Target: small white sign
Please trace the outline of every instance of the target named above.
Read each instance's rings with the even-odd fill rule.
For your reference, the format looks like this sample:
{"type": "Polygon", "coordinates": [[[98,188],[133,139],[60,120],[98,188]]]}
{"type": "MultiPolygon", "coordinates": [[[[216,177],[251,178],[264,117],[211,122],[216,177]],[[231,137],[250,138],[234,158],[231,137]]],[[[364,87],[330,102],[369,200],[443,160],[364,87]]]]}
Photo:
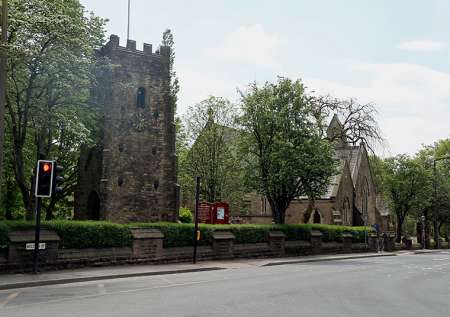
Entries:
{"type": "MultiPolygon", "coordinates": [[[[35,248],[35,243],[26,243],[26,250],[34,250],[35,248]]],[[[39,243],[39,250],[45,250],[46,248],[46,243],[39,243]]]]}
{"type": "Polygon", "coordinates": [[[218,209],[217,207],[217,219],[220,220],[224,220],[225,216],[225,209],[223,207],[219,207],[218,209]]]}

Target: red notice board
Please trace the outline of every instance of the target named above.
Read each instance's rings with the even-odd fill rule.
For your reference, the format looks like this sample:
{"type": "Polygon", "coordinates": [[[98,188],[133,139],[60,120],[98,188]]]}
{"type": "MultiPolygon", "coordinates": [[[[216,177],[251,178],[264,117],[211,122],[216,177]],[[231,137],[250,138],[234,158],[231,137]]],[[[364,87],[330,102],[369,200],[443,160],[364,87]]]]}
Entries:
{"type": "Polygon", "coordinates": [[[199,211],[199,216],[198,214],[199,223],[212,224],[212,204],[204,202],[200,203],[198,211],[199,211]]]}
{"type": "Polygon", "coordinates": [[[223,202],[219,202],[214,204],[213,217],[213,223],[216,224],[229,224],[229,218],[230,220],[229,213],[229,205],[223,202]]]}
{"type": "Polygon", "coordinates": [[[211,203],[203,202],[199,206],[199,223],[210,224],[230,224],[229,206],[226,202],[211,203]]]}

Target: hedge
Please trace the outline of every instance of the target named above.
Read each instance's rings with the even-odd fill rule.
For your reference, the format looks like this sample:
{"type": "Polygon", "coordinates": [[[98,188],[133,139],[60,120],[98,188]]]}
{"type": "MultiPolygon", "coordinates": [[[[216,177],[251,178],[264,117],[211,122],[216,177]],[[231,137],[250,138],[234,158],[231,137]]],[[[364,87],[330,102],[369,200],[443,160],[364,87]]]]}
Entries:
{"type": "MultiPolygon", "coordinates": [[[[43,222],[42,226],[54,231],[61,237],[60,247],[69,249],[74,248],[80,249],[93,248],[123,247],[131,245],[132,239],[130,229],[123,225],[100,221],[51,221],[47,222],[43,222]]],[[[17,229],[35,228],[33,222],[17,221],[5,221],[0,223],[0,246],[5,246],[9,243],[8,238],[8,232],[17,229]]]]}
{"type": "MultiPolygon", "coordinates": [[[[164,235],[164,247],[175,247],[192,246],[193,240],[194,224],[164,223],[135,223],[126,225],[100,221],[50,221],[43,222],[43,226],[56,232],[61,238],[60,248],[75,248],[79,249],[94,248],[125,247],[132,244],[131,228],[136,227],[160,229],[164,235]]],[[[365,236],[365,227],[356,227],[329,225],[313,224],[283,225],[207,225],[201,224],[199,228],[201,233],[200,245],[209,245],[212,238],[213,232],[219,230],[231,231],[236,237],[235,243],[258,243],[267,241],[268,232],[275,230],[284,232],[289,240],[309,240],[311,230],[318,230],[323,233],[323,242],[342,241],[342,233],[347,232],[352,233],[355,242],[364,242],[365,236]]],[[[17,229],[34,228],[34,223],[22,221],[0,221],[0,248],[5,248],[9,244],[8,235],[9,231],[17,229]]],[[[374,230],[367,227],[368,232],[374,230]]]]}

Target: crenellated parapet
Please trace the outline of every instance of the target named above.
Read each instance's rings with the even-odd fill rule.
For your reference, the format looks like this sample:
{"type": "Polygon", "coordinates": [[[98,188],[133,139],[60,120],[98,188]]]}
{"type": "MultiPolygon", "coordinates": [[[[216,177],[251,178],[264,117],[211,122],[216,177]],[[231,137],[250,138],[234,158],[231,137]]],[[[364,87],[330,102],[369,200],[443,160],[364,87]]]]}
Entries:
{"type": "Polygon", "coordinates": [[[164,57],[168,58],[170,55],[170,47],[166,46],[160,46],[159,49],[153,52],[153,48],[152,44],[143,43],[143,50],[138,50],[136,45],[136,41],[128,39],[126,45],[127,46],[120,46],[120,40],[119,36],[115,35],[111,35],[108,43],[104,46],[103,50],[117,50],[134,54],[151,56],[159,58],[164,57]]]}

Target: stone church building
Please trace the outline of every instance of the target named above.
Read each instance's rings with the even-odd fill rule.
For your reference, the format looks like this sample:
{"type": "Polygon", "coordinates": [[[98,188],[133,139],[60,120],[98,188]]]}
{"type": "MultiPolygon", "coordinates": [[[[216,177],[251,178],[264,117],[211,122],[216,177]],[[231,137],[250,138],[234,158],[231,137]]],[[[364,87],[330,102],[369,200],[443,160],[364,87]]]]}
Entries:
{"type": "MultiPolygon", "coordinates": [[[[328,139],[334,139],[334,158],[339,161],[339,171],[332,179],[324,195],[315,201],[315,207],[309,218],[305,220],[305,212],[308,206],[308,197],[300,197],[292,201],[286,213],[286,223],[292,224],[305,223],[315,223],[345,225],[351,226],[378,223],[384,231],[388,229],[389,213],[377,195],[374,180],[370,166],[368,153],[364,144],[350,145],[342,134],[342,125],[335,114],[327,130],[328,139]]],[[[261,212],[244,217],[244,222],[261,223],[271,223],[271,214],[270,207],[266,199],[254,199],[252,210],[260,210],[261,212]]]]}
{"type": "Polygon", "coordinates": [[[75,219],[107,220],[120,223],[153,221],[158,220],[173,221],[177,220],[179,189],[177,178],[176,167],[174,110],[171,106],[169,93],[170,85],[169,65],[170,49],[163,46],[154,53],[150,44],[144,44],[142,51],[136,49],[136,42],[128,39],[126,47],[119,46],[119,37],[112,35],[109,41],[99,52],[100,56],[108,58],[112,66],[110,70],[99,72],[97,79],[97,84],[92,90],[92,101],[101,107],[100,143],[92,148],[83,148],[78,165],[78,183],[75,193],[75,219]]]}

